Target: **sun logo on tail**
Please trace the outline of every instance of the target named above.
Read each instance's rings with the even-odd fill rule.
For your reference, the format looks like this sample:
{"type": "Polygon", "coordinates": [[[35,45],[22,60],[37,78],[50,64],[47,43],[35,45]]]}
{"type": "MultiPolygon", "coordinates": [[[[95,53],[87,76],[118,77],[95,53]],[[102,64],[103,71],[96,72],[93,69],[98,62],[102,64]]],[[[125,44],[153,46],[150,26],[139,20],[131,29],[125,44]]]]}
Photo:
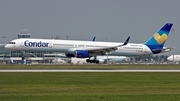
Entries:
{"type": "Polygon", "coordinates": [[[158,44],[161,44],[166,41],[167,37],[168,37],[165,33],[160,36],[158,33],[155,33],[154,36],[154,38],[158,44]]]}

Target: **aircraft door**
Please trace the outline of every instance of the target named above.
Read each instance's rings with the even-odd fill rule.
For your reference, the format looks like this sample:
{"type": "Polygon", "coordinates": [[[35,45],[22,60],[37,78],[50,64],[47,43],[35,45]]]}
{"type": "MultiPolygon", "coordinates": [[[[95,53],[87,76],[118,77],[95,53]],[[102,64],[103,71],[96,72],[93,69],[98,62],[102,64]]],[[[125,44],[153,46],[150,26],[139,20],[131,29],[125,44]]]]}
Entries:
{"type": "Polygon", "coordinates": [[[148,48],[146,46],[143,50],[144,53],[148,53],[148,48]]]}
{"type": "Polygon", "coordinates": [[[24,47],[24,43],[22,41],[20,44],[20,47],[24,47]]]}
{"type": "Polygon", "coordinates": [[[52,48],[52,43],[50,42],[49,44],[49,48],[52,48]]]}

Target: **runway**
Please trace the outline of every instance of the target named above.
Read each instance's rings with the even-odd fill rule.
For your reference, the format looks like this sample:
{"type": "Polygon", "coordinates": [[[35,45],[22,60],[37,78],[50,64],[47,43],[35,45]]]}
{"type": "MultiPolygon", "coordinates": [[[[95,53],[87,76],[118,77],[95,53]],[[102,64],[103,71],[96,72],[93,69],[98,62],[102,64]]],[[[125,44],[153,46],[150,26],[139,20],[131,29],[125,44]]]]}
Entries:
{"type": "Polygon", "coordinates": [[[36,70],[30,69],[20,69],[18,70],[0,70],[0,72],[180,72],[180,70],[93,70],[79,69],[62,69],[64,70],[56,69],[40,69],[36,70]]]}

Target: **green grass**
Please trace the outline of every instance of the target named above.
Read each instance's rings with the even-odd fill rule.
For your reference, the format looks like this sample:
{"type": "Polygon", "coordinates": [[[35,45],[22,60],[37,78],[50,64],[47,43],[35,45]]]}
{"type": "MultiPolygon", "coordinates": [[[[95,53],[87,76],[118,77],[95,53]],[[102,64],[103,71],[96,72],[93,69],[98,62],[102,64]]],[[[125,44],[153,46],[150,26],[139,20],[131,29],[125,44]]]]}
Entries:
{"type": "Polygon", "coordinates": [[[0,101],[180,101],[180,73],[122,73],[89,73],[83,72],[85,73],[0,73],[0,101]]]}
{"type": "Polygon", "coordinates": [[[58,65],[0,65],[0,69],[180,69],[180,65],[179,64],[175,65],[169,64],[148,64],[150,65],[144,64],[119,64],[115,65],[117,64],[106,65],[98,64],[100,65],[93,64],[87,65],[89,64],[83,65],[76,65],[68,64],[64,65],[60,64],[62,65],[56,64],[58,65]]]}

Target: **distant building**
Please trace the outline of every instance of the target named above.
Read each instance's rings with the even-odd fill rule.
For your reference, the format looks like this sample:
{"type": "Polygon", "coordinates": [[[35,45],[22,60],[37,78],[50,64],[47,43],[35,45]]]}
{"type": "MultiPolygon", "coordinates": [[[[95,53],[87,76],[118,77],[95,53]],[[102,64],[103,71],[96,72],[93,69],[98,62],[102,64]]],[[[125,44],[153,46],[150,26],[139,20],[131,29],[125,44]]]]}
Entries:
{"type": "Polygon", "coordinates": [[[11,51],[4,48],[5,44],[0,44],[0,62],[8,61],[6,60],[9,59],[11,51]]]}
{"type": "Polygon", "coordinates": [[[19,35],[18,33],[18,38],[30,38],[31,34],[29,34],[25,31],[27,30],[23,30],[19,35]]]}
{"type": "MultiPolygon", "coordinates": [[[[62,64],[62,61],[59,60],[61,59],[63,55],[58,54],[60,53],[49,52],[29,51],[11,51],[4,48],[4,46],[7,44],[0,44],[0,63],[4,62],[8,63],[12,63],[12,61],[17,64],[18,62],[18,64],[22,63],[23,60],[26,60],[26,62],[27,62],[31,61],[29,62],[40,63],[52,63],[54,62],[59,63],[61,62],[62,64]],[[25,59],[22,60],[22,58],[23,58],[25,59]]],[[[31,36],[31,34],[29,34],[25,31],[27,30],[23,30],[19,35],[18,33],[18,38],[30,38],[31,36]]],[[[69,62],[69,59],[64,59],[63,57],[63,60],[68,60],[69,62]]]]}

